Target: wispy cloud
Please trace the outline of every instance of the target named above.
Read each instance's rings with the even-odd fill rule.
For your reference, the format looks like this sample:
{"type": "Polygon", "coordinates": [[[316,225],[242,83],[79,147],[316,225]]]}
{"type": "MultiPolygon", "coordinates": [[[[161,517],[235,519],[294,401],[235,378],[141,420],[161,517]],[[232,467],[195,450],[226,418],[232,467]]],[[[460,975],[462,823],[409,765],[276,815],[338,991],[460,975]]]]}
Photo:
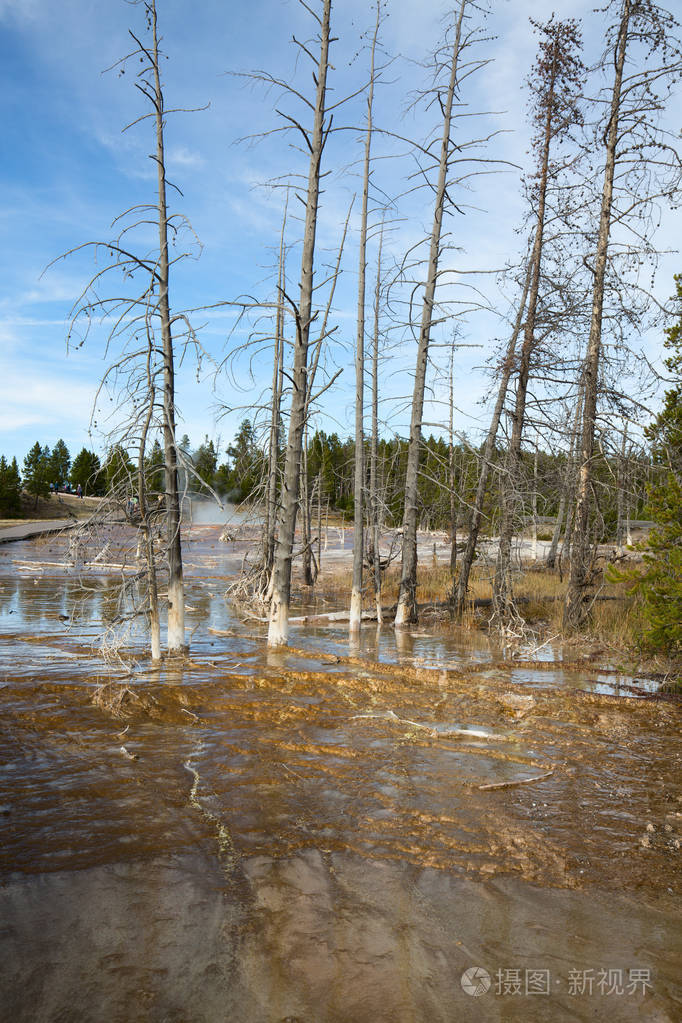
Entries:
{"type": "MultiPolygon", "coordinates": [[[[140,6],[84,0],[0,0],[5,60],[0,63],[5,148],[1,170],[0,247],[6,256],[0,288],[1,453],[31,445],[38,427],[48,436],[86,429],[90,399],[103,368],[103,333],[96,332],[70,364],[63,361],[67,312],[95,269],[92,250],[84,251],[40,274],[52,258],[90,239],[107,239],[116,215],[154,198],[153,125],[148,120],[123,135],[120,129],[145,111],[130,66],[124,75],[100,73],[130,48],[129,26],[144,28],[140,6]]],[[[266,134],[281,121],[272,107],[281,93],[224,73],[262,66],[307,92],[311,84],[309,62],[281,40],[314,36],[315,26],[299,3],[256,0],[241,11],[236,32],[233,5],[207,0],[189,17],[187,4],[165,4],[160,11],[166,54],[163,70],[168,107],[211,107],[205,113],[168,116],[168,175],[184,195],[171,194],[172,207],[189,216],[204,246],[200,261],[173,265],[173,308],[194,307],[242,295],[271,296],[284,197],[279,189],[257,187],[271,179],[297,173],[307,179],[307,153],[297,134],[266,134]],[[234,146],[234,139],[260,133],[266,136],[258,146],[234,146]]],[[[527,18],[545,19],[551,12],[544,0],[494,0],[488,22],[491,37],[481,53],[492,61],[467,84],[468,109],[493,111],[486,128],[505,130],[494,142],[492,155],[523,165],[528,147],[524,79],[533,61],[536,43],[527,18]]],[[[439,120],[437,106],[403,116],[407,97],[422,81],[421,61],[439,40],[452,0],[391,0],[381,33],[386,50],[401,55],[376,90],[377,114],[382,126],[423,140],[439,120]]],[[[525,212],[516,169],[473,181],[473,191],[456,195],[471,208],[446,220],[453,248],[443,254],[447,268],[492,270],[514,255],[524,240],[515,234],[525,212]]],[[[336,111],[334,126],[346,129],[328,139],[318,229],[319,259],[315,280],[322,281],[335,257],[350,198],[358,190],[364,98],[336,111]]],[[[397,197],[384,247],[385,266],[396,265],[431,230],[431,191],[407,193],[419,179],[406,179],[416,166],[400,159],[407,147],[383,137],[374,150],[385,158],[374,163],[376,194],[397,197]]],[[[335,102],[365,78],[367,50],[360,33],[371,27],[373,12],[365,0],[336,3],[330,96],[335,102]]],[[[357,298],[357,236],[359,203],[357,199],[335,298],[334,322],[337,326],[329,363],[347,367],[357,298]]],[[[196,314],[205,344],[217,360],[246,339],[256,317],[245,317],[232,333],[236,313],[228,308],[196,314]]],[[[179,401],[191,435],[211,432],[213,395],[206,383],[197,386],[190,357],[178,375],[179,401]]],[[[290,197],[288,285],[295,294],[300,272],[301,204],[290,197]]],[[[402,395],[414,358],[407,341],[385,384],[385,397],[402,395]]],[[[497,329],[490,318],[472,316],[466,327],[471,342],[491,345],[497,329]]],[[[593,0],[555,0],[556,15],[592,17],[593,0]]],[[[332,403],[343,423],[353,375],[344,372],[332,403]]],[[[479,282],[489,303],[507,311],[492,274],[479,282]]],[[[248,402],[225,376],[217,382],[226,405],[248,402]]],[[[475,369],[467,364],[461,405],[480,393],[475,369]]],[[[671,215],[663,226],[672,244],[680,234],[680,215],[671,215]]],[[[665,264],[659,294],[670,294],[670,264],[665,264]]],[[[458,297],[445,276],[438,301],[458,297]]],[[[285,111],[307,117],[302,105],[287,99],[285,111]]],[[[137,236],[142,249],[154,247],[154,232],[137,236]]],[[[445,321],[435,333],[447,341],[452,324],[445,321]]],[[[600,32],[591,32],[589,48],[601,46],[600,32]]],[[[376,253],[376,239],[369,249],[370,277],[376,253]]],[[[270,378],[264,363],[258,366],[259,381],[270,378]]]]}
{"type": "Polygon", "coordinates": [[[205,161],[198,151],[192,150],[185,146],[176,146],[170,148],[167,155],[167,160],[170,166],[177,166],[182,168],[197,169],[201,168],[205,166],[205,161]]]}
{"type": "Polygon", "coordinates": [[[93,396],[92,384],[76,382],[67,372],[45,375],[38,364],[31,368],[24,363],[19,371],[4,372],[0,378],[0,431],[10,434],[14,431],[32,427],[39,429],[42,434],[48,437],[66,421],[68,431],[74,419],[85,426],[89,419],[93,396]]]}
{"type": "Polygon", "coordinates": [[[21,22],[34,21],[38,19],[44,10],[44,0],[0,0],[0,20],[13,20],[21,22]]]}

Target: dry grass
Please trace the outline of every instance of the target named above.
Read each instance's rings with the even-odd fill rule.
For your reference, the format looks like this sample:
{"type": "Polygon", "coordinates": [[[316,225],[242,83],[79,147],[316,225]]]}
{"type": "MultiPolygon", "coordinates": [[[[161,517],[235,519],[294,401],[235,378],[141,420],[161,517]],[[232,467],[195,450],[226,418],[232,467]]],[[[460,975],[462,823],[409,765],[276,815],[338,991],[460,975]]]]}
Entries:
{"type": "MultiPolygon", "coordinates": [[[[597,589],[597,598],[592,605],[589,623],[582,635],[588,640],[600,642],[623,651],[634,651],[638,646],[641,633],[641,620],[638,604],[627,592],[627,584],[605,582],[597,589]]],[[[564,631],[562,622],[567,580],[562,581],[555,571],[528,567],[514,575],[514,593],[519,602],[519,614],[533,628],[559,635],[564,631]]],[[[452,577],[448,565],[441,564],[421,564],[418,573],[417,600],[419,604],[445,604],[452,589],[452,577]]],[[[474,627],[487,625],[487,609],[474,609],[474,601],[491,599],[493,568],[480,565],[473,567],[469,591],[472,604],[463,622],[474,627]]],[[[326,601],[343,607],[350,599],[351,572],[349,567],[337,566],[322,575],[318,585],[326,601]]],[[[395,563],[385,573],[381,604],[387,607],[397,603],[401,567],[395,563]]],[[[373,606],[373,590],[370,582],[367,588],[366,607],[373,606]]]]}
{"type": "Polygon", "coordinates": [[[77,494],[51,493],[47,498],[40,498],[36,508],[35,499],[24,491],[21,496],[21,513],[17,518],[0,520],[0,528],[39,522],[48,519],[73,518],[87,518],[98,508],[101,499],[97,497],[88,497],[78,498],[77,494]]]}

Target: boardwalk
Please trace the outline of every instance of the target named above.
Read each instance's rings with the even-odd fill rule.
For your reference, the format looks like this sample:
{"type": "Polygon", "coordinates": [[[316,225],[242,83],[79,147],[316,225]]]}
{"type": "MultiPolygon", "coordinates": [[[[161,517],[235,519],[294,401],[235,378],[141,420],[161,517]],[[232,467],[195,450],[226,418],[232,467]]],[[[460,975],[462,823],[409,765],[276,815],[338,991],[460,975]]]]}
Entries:
{"type": "Polygon", "coordinates": [[[0,543],[30,539],[40,536],[72,528],[78,525],[79,520],[63,518],[25,523],[19,523],[15,526],[0,528],[0,543]]]}

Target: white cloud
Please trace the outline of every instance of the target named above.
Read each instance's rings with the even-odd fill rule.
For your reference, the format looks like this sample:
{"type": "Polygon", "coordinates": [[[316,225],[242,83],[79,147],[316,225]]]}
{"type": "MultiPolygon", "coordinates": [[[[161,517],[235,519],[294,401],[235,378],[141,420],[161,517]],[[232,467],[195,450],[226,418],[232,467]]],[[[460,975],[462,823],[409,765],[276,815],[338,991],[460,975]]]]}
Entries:
{"type": "Polygon", "coordinates": [[[41,14],[44,8],[43,0],[0,0],[0,20],[30,21],[37,20],[41,14]]]}
{"type": "Polygon", "coordinates": [[[192,150],[185,146],[177,146],[169,149],[167,156],[167,161],[170,166],[176,165],[180,167],[192,169],[199,169],[205,165],[205,161],[201,155],[196,151],[192,150]]]}
{"type": "Polygon", "coordinates": [[[31,426],[47,429],[51,434],[62,421],[79,421],[84,427],[88,422],[94,394],[92,384],[76,381],[68,372],[55,373],[54,369],[47,371],[39,364],[31,364],[24,361],[19,370],[14,371],[5,367],[0,375],[0,431],[11,435],[15,431],[31,426]]]}

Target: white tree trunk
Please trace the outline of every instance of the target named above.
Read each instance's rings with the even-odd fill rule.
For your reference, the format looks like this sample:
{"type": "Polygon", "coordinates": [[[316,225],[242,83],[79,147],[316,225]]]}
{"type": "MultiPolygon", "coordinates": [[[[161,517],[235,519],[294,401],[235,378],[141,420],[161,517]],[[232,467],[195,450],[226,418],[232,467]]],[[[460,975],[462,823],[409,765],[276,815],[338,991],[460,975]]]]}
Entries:
{"type": "Polygon", "coordinates": [[[373,124],[372,120],[375,71],[375,54],[380,18],[380,3],[377,2],[376,20],[371,49],[369,82],[367,102],[367,119],[364,154],[362,203],[359,248],[359,263],[356,350],[355,445],[354,490],[354,527],[352,583],[349,618],[349,630],[356,633],[361,626],[364,546],[364,500],[364,362],[367,226],[371,147],[373,124]]]}
{"type": "Polygon", "coordinates": [[[159,282],[158,310],[161,327],[164,367],[163,422],[169,579],[168,588],[168,649],[170,653],[186,652],[184,617],[184,590],[180,528],[175,411],[174,358],[169,301],[169,272],[168,225],[164,145],[164,101],[160,79],[156,8],[153,0],[149,6],[152,23],[153,41],[153,65],[155,92],[156,152],[158,199],[159,261],[157,271],[159,282]]]}
{"type": "Polygon", "coordinates": [[[456,88],[463,16],[468,0],[461,0],[452,51],[449,83],[443,110],[443,129],[426,284],[423,301],[412,404],[409,443],[406,469],[401,580],[394,625],[399,628],[417,619],[416,589],[417,583],[417,516],[418,474],[420,455],[424,398],[429,346],[438,273],[440,247],[449,162],[453,103],[456,88]]]}
{"type": "Polygon", "coordinates": [[[476,554],[477,541],[479,536],[484,504],[494,448],[511,375],[513,371],[517,342],[522,328],[533,265],[529,259],[522,294],[513,330],[508,345],[502,369],[495,406],[482,454],[476,493],[469,521],[467,542],[460,564],[460,569],[453,595],[453,600],[455,613],[462,614],[466,604],[470,573],[476,554]]]}
{"type": "Polygon", "coordinates": [[[584,393],[580,461],[571,547],[569,580],[564,611],[564,627],[577,628],[584,621],[583,596],[589,572],[589,515],[598,388],[599,363],[601,354],[602,324],[605,280],[613,199],[613,187],[616,164],[616,151],[619,138],[619,120],[623,74],[629,35],[632,0],[623,0],[622,16],[614,54],[614,79],[607,138],[599,229],[594,265],[594,279],[590,331],[582,378],[584,393]]]}
{"type": "Polygon", "coordinates": [[[316,75],[316,95],[313,130],[309,139],[310,154],[299,300],[296,316],[291,404],[283,486],[279,534],[276,548],[267,646],[274,647],[287,644],[291,581],[292,556],[298,507],[300,470],[303,430],[308,402],[308,388],[307,371],[309,335],[312,312],[314,260],[319,195],[320,168],[325,139],[325,103],[330,35],[329,31],[331,0],[324,0],[322,18],[320,24],[320,54],[316,75]]]}
{"type": "Polygon", "coordinates": [[[275,331],[275,345],[273,363],[271,418],[268,451],[268,471],[266,495],[266,510],[264,528],[263,555],[263,566],[267,580],[268,592],[271,585],[274,559],[277,512],[277,483],[280,430],[281,399],[283,382],[283,365],[284,343],[283,328],[284,312],[285,270],[285,235],[287,212],[286,206],[281,229],[278,274],[278,294],[275,331]]]}

